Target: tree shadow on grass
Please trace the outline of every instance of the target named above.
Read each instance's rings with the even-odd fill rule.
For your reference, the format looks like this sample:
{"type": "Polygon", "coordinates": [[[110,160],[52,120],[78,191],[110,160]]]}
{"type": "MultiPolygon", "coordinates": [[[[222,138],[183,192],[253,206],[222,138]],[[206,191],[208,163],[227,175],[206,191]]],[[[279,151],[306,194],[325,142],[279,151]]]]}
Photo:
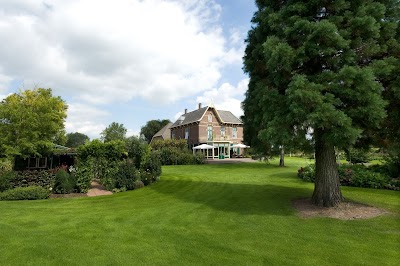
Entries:
{"type": "Polygon", "coordinates": [[[227,183],[183,180],[163,180],[151,187],[154,191],[171,196],[183,201],[201,204],[205,205],[219,211],[233,212],[246,215],[264,214],[284,216],[293,214],[294,210],[292,206],[292,200],[296,198],[307,197],[311,197],[312,190],[308,188],[284,186],[273,185],[269,184],[260,185],[256,184],[247,184],[227,183]]]}

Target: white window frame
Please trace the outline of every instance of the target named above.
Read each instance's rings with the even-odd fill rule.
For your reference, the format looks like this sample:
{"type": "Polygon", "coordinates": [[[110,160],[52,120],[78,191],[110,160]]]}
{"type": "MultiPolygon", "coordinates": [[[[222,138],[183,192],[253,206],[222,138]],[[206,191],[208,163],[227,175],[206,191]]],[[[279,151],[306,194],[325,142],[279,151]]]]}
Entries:
{"type": "Polygon", "coordinates": [[[185,139],[188,139],[189,137],[189,128],[187,128],[189,127],[185,128],[185,139]]]}
{"type": "Polygon", "coordinates": [[[213,130],[212,125],[208,125],[207,130],[207,139],[208,141],[212,141],[213,139],[213,130]]]}
{"type": "Polygon", "coordinates": [[[224,137],[226,132],[226,130],[225,126],[221,126],[220,129],[220,133],[221,137],[224,137]]]}
{"type": "Polygon", "coordinates": [[[232,138],[237,138],[237,127],[232,127],[232,138]]]}

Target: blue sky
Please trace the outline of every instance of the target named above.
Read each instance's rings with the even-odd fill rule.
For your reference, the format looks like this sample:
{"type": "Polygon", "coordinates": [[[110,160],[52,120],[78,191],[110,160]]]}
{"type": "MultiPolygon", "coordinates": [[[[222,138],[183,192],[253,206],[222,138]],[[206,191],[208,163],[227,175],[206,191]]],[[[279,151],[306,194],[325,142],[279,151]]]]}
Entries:
{"type": "Polygon", "coordinates": [[[122,123],[128,130],[128,135],[136,135],[147,121],[154,119],[166,119],[175,120],[186,107],[189,111],[196,108],[199,102],[206,106],[212,101],[217,108],[231,111],[238,116],[242,114],[241,106],[249,79],[242,71],[242,59],[245,47],[244,40],[251,25],[250,20],[256,8],[253,0],[96,0],[3,0],[0,9],[0,41],[3,47],[0,51],[0,99],[17,91],[37,87],[52,88],[54,95],[61,96],[69,106],[66,128],[67,132],[81,132],[93,138],[99,137],[100,132],[112,122],[122,123]]]}

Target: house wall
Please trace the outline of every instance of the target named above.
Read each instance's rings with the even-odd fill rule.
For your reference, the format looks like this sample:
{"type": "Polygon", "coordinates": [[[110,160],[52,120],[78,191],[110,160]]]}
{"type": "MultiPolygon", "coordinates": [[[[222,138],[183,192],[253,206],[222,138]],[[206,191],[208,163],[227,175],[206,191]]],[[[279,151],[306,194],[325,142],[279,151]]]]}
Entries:
{"type": "Polygon", "coordinates": [[[198,144],[199,142],[199,125],[197,124],[190,124],[192,125],[188,125],[184,126],[185,127],[171,129],[171,134],[174,134],[174,139],[185,139],[185,129],[188,128],[189,128],[189,132],[188,143],[189,148],[198,144]]]}
{"type": "Polygon", "coordinates": [[[219,119],[214,109],[208,109],[205,113],[199,124],[194,124],[188,125],[178,128],[171,129],[171,135],[174,134],[174,139],[185,139],[185,128],[189,127],[189,134],[188,143],[189,149],[201,143],[208,143],[208,126],[211,125],[213,129],[213,141],[231,141],[234,143],[241,143],[243,140],[243,129],[242,125],[223,125],[225,128],[225,136],[221,136],[221,125],[219,119]],[[237,138],[232,138],[233,127],[237,127],[237,138]],[[207,116],[211,115],[212,120],[210,123],[207,116]]]}
{"type": "Polygon", "coordinates": [[[203,143],[208,141],[208,136],[207,134],[208,126],[211,125],[213,129],[213,141],[224,141],[228,140],[234,143],[241,143],[243,140],[243,129],[242,125],[230,125],[224,124],[226,125],[221,125],[218,117],[214,110],[215,109],[207,110],[207,111],[200,122],[200,138],[198,142],[203,143]],[[232,138],[233,127],[237,127],[237,138],[232,138]],[[225,128],[225,136],[221,136],[221,127],[224,126],[225,128]],[[207,121],[210,114],[212,118],[212,122],[207,121]]]}

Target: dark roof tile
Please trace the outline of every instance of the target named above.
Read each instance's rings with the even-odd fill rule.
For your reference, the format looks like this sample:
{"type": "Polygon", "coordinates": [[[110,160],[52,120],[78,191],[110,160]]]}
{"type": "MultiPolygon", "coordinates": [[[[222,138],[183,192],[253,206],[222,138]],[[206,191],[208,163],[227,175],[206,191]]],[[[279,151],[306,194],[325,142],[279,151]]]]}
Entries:
{"type": "MultiPolygon", "coordinates": [[[[194,123],[200,121],[206,111],[209,107],[207,106],[202,108],[201,108],[188,113],[184,114],[176,121],[172,124],[171,128],[172,128],[189,124],[194,123]]],[[[239,119],[229,111],[220,110],[216,110],[223,123],[232,124],[242,124],[242,121],[239,119]]]]}

